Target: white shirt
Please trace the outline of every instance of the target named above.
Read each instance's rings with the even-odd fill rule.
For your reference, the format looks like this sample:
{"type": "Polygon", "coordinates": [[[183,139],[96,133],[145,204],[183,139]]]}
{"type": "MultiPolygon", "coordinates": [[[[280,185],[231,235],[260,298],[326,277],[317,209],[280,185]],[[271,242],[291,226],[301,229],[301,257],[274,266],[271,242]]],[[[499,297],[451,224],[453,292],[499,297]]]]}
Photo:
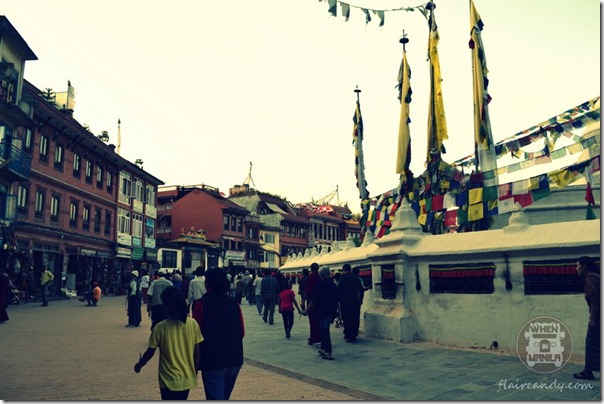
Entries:
{"type": "Polygon", "coordinates": [[[199,276],[190,281],[189,285],[188,294],[188,303],[191,304],[196,300],[200,299],[206,292],[205,281],[205,276],[199,276]]]}
{"type": "Polygon", "coordinates": [[[261,282],[263,278],[259,276],[258,276],[254,279],[253,284],[254,288],[255,286],[255,295],[259,296],[260,294],[261,296],[261,282]]]}
{"type": "Polygon", "coordinates": [[[141,279],[141,288],[148,288],[150,284],[149,281],[149,275],[145,274],[147,275],[143,275],[141,279]]]}

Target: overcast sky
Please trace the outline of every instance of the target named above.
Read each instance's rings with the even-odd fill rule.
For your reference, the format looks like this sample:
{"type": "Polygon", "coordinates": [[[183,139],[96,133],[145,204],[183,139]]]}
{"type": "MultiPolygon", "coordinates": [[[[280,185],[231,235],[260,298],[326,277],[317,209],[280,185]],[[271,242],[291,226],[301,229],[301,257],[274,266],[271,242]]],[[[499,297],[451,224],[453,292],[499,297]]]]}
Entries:
{"type": "MultiPolygon", "coordinates": [[[[427,55],[428,26],[421,12],[386,11],[384,27],[379,27],[376,14],[368,25],[361,9],[352,7],[349,20],[327,14],[327,3],[314,0],[154,1],[4,0],[1,9],[39,58],[26,64],[25,78],[39,88],[66,92],[68,79],[76,89],[75,118],[98,135],[107,129],[111,143],[117,144],[117,119],[121,119],[121,155],[131,161],[142,158],[145,170],[170,185],[209,184],[228,194],[228,188],[245,181],[251,160],[255,187],[297,203],[320,198],[339,187],[339,202],[347,202],[354,213],[360,211],[358,191],[355,184],[352,121],[356,97],[353,90],[358,84],[365,130],[363,145],[369,194],[374,197],[397,186],[396,149],[400,108],[395,87],[403,49],[398,41],[404,29],[410,39],[407,49],[413,95],[411,106],[412,171],[419,175],[424,169],[429,81],[427,55]]],[[[489,72],[493,137],[496,142],[600,95],[600,2],[592,0],[474,0],[485,26],[482,35],[489,72]]],[[[442,88],[449,135],[443,160],[452,162],[473,152],[472,81],[468,0],[436,0],[436,18],[441,39],[439,49],[443,82],[442,88]]],[[[358,0],[351,4],[377,9],[419,6],[423,1],[358,0]]]]}

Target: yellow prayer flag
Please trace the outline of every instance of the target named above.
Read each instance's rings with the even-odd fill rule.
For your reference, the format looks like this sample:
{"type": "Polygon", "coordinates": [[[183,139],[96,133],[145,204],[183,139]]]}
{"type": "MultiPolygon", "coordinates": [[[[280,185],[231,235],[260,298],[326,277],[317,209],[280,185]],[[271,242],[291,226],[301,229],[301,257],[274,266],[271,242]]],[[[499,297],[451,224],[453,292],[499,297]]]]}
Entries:
{"type": "Polygon", "coordinates": [[[410,99],[407,98],[410,88],[410,71],[407,63],[406,52],[404,52],[402,61],[400,82],[402,87],[401,90],[401,102],[399,128],[398,139],[398,145],[396,169],[396,173],[401,175],[402,179],[406,181],[406,174],[405,172],[410,163],[410,142],[409,119],[410,99]]]}
{"type": "Polygon", "coordinates": [[[427,214],[423,213],[418,216],[418,220],[419,224],[424,225],[426,224],[427,218],[427,214]]]}
{"type": "Polygon", "coordinates": [[[575,179],[572,173],[567,169],[558,170],[548,174],[548,176],[551,180],[561,188],[562,188],[575,181],[575,179]]]}
{"type": "Polygon", "coordinates": [[[475,204],[483,201],[483,188],[481,187],[479,188],[474,188],[469,190],[469,203],[471,204],[475,204]]]}
{"type": "Polygon", "coordinates": [[[428,117],[428,133],[427,156],[428,162],[430,159],[430,151],[433,149],[440,153],[443,141],[448,138],[441,82],[442,82],[438,52],[439,34],[436,25],[435,18],[432,11],[430,19],[431,23],[428,47],[431,70],[431,87],[428,117]]]}
{"type": "Polygon", "coordinates": [[[469,206],[468,213],[468,221],[474,221],[482,219],[484,217],[484,213],[483,204],[481,203],[477,203],[469,206]]]}

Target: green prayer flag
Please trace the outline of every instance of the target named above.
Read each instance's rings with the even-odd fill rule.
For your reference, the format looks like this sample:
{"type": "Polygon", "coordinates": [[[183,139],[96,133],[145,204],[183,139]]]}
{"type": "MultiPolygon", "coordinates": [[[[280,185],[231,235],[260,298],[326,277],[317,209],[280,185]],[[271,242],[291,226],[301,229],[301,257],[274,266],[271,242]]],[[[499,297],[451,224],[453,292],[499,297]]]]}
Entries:
{"type": "Polygon", "coordinates": [[[597,218],[593,210],[591,205],[589,203],[588,205],[586,215],[586,220],[593,220],[597,219],[597,218]]]}

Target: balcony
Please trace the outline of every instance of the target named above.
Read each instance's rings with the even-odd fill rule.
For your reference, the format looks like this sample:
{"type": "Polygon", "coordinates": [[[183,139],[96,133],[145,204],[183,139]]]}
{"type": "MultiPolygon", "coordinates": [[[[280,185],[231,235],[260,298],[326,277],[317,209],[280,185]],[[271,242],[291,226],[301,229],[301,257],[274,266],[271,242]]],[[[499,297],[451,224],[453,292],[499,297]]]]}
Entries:
{"type": "Polygon", "coordinates": [[[30,155],[10,144],[5,142],[0,142],[0,177],[4,178],[10,181],[26,181],[30,180],[32,159],[30,155]]]}

